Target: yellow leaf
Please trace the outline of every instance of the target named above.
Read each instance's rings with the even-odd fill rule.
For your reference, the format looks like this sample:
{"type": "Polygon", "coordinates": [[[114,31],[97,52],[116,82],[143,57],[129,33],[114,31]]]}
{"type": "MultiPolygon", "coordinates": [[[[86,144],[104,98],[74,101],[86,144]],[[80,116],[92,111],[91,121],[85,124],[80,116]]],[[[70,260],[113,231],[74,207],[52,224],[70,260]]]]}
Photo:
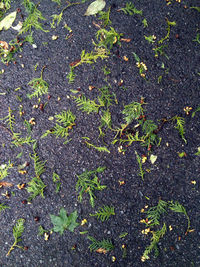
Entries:
{"type": "Polygon", "coordinates": [[[87,10],[84,15],[87,16],[94,15],[98,13],[100,11],[105,7],[106,3],[104,0],[97,0],[93,2],[88,6],[87,10]]]}
{"type": "Polygon", "coordinates": [[[4,18],[0,23],[0,31],[4,29],[4,30],[8,30],[12,25],[16,17],[17,12],[15,11],[11,13],[4,18]]]}

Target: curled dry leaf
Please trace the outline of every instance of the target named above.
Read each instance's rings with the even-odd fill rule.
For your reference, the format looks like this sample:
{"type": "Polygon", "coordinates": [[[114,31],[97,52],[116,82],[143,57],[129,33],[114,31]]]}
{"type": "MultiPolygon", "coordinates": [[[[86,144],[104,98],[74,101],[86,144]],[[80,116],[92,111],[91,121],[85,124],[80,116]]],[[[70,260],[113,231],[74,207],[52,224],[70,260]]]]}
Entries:
{"type": "Polygon", "coordinates": [[[96,250],[97,253],[101,253],[106,254],[107,252],[108,251],[102,248],[100,248],[96,250]]]}
{"type": "Polygon", "coordinates": [[[0,182],[0,187],[10,187],[14,185],[12,183],[4,182],[0,182]]]}
{"type": "Polygon", "coordinates": [[[127,42],[127,43],[131,41],[131,39],[130,38],[126,39],[128,38],[121,38],[120,41],[127,42]]]}
{"type": "Polygon", "coordinates": [[[4,41],[0,41],[0,45],[4,50],[8,50],[9,47],[8,43],[4,41]]]}

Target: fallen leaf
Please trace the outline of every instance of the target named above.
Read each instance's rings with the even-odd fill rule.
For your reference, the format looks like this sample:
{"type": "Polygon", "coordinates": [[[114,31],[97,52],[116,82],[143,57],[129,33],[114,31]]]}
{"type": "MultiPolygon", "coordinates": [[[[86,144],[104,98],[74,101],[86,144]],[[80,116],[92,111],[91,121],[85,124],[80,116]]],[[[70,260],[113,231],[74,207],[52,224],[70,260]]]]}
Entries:
{"type": "Polygon", "coordinates": [[[22,28],[23,23],[20,21],[19,22],[16,26],[13,27],[13,25],[11,28],[19,32],[22,28]]]}
{"type": "Polygon", "coordinates": [[[120,41],[122,41],[127,42],[127,43],[131,41],[131,39],[130,38],[126,39],[128,38],[121,38],[120,41]]]}
{"type": "Polygon", "coordinates": [[[4,41],[0,41],[0,45],[4,50],[8,50],[9,47],[8,43],[4,41]]]}
{"type": "Polygon", "coordinates": [[[106,254],[107,252],[108,251],[102,248],[100,248],[96,250],[97,253],[101,253],[106,254]]]}
{"type": "Polygon", "coordinates": [[[92,2],[88,7],[84,15],[87,16],[94,15],[96,14],[100,11],[105,7],[106,3],[104,0],[95,0],[97,1],[92,2]]]}
{"type": "Polygon", "coordinates": [[[152,154],[150,157],[150,160],[153,165],[157,159],[157,156],[152,154]]]}
{"type": "Polygon", "coordinates": [[[0,23],[0,31],[4,29],[4,30],[8,30],[12,25],[16,17],[17,12],[15,11],[11,13],[4,18],[0,23]]]}
{"type": "Polygon", "coordinates": [[[10,187],[14,185],[12,183],[4,182],[0,182],[0,187],[10,187]]]}

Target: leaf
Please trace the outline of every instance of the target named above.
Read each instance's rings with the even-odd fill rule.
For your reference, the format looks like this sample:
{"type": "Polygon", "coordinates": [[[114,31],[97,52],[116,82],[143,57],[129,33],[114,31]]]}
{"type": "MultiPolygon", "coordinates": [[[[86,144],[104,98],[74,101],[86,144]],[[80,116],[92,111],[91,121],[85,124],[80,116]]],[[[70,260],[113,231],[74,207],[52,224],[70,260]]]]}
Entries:
{"type": "Polygon", "coordinates": [[[200,7],[197,7],[193,6],[191,7],[190,8],[190,9],[194,9],[198,11],[199,13],[200,11],[200,7]]]}
{"type": "Polygon", "coordinates": [[[14,185],[12,183],[6,182],[0,182],[0,187],[12,187],[14,185]]]}
{"type": "Polygon", "coordinates": [[[11,13],[4,18],[0,23],[0,31],[4,29],[4,30],[8,30],[12,25],[16,17],[17,12],[15,11],[11,13]]]}
{"type": "Polygon", "coordinates": [[[94,15],[98,13],[99,11],[103,10],[104,6],[105,8],[106,2],[103,0],[97,0],[93,2],[88,6],[87,10],[84,15],[87,16],[94,15]]]}
{"type": "Polygon", "coordinates": [[[157,156],[152,154],[150,157],[150,160],[153,165],[157,159],[157,156]]]}
{"type": "Polygon", "coordinates": [[[51,221],[54,225],[53,230],[54,232],[58,232],[62,235],[64,231],[65,230],[67,229],[73,232],[75,228],[79,225],[76,221],[77,217],[78,219],[77,211],[75,211],[68,216],[70,217],[68,217],[66,212],[64,208],[61,208],[60,211],[59,216],[53,215],[50,214],[51,221]]]}

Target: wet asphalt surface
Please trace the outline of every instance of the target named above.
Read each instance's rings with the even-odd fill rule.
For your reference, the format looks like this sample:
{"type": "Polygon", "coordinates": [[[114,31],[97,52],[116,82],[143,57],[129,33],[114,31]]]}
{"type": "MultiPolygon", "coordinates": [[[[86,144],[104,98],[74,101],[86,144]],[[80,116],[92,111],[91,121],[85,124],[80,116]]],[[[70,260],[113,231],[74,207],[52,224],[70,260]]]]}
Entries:
{"type": "MultiPolygon", "coordinates": [[[[112,266],[129,267],[150,266],[155,267],[200,266],[199,241],[200,237],[199,224],[199,168],[199,157],[195,155],[200,144],[199,132],[200,128],[199,112],[192,118],[191,114],[198,107],[200,94],[199,79],[199,43],[194,41],[199,29],[199,12],[188,7],[198,6],[198,1],[174,1],[168,6],[165,1],[134,1],[136,8],[143,10],[143,15],[128,16],[118,10],[125,5],[124,1],[106,1],[105,11],[111,6],[111,26],[126,39],[131,39],[130,42],[121,41],[121,46],[114,46],[107,60],[99,60],[93,65],[83,64],[75,69],[76,77],[74,83],[69,84],[66,77],[69,71],[69,64],[79,59],[82,50],[91,51],[94,47],[92,42],[99,27],[94,25],[100,23],[98,17],[92,16],[87,17],[83,16],[90,2],[68,8],[64,13],[60,25],[53,30],[50,26],[53,14],[58,14],[66,4],[63,0],[61,7],[49,0],[41,1],[38,8],[46,19],[42,26],[50,32],[34,31],[33,35],[36,48],[27,43],[23,44],[22,51],[16,54],[16,65],[12,62],[7,65],[0,63],[0,69],[6,70],[0,77],[0,118],[6,117],[10,106],[16,119],[15,130],[27,134],[24,120],[36,119],[30,135],[38,142],[37,152],[41,159],[46,161],[46,171],[40,176],[45,184],[44,197],[38,196],[29,204],[24,204],[30,195],[25,189],[19,190],[16,185],[28,182],[35,176],[33,162],[29,157],[33,147],[26,145],[16,147],[11,144],[12,138],[4,120],[0,120],[0,164],[6,163],[10,160],[14,165],[9,174],[4,180],[13,184],[10,188],[0,187],[0,202],[11,207],[1,212],[0,243],[0,267],[30,266],[103,267],[112,266]],[[166,123],[157,135],[162,138],[160,146],[153,146],[150,153],[137,142],[128,147],[122,147],[126,150],[124,154],[119,152],[119,144],[111,144],[114,137],[113,132],[107,131],[103,141],[99,138],[100,114],[87,114],[78,109],[73,99],[71,90],[78,90],[88,98],[94,99],[99,95],[98,88],[106,85],[105,76],[102,69],[105,65],[111,70],[106,80],[111,86],[110,92],[115,93],[118,103],[111,106],[112,122],[115,127],[119,127],[123,122],[122,112],[124,105],[140,100],[143,96],[145,100],[145,115],[159,125],[162,118],[170,118],[177,115],[185,118],[185,136],[187,144],[183,141],[171,122],[166,123]],[[190,218],[193,231],[186,235],[187,221],[184,215],[171,213],[164,215],[162,221],[174,228],[159,241],[159,254],[157,258],[150,254],[150,259],[142,264],[141,256],[150,242],[151,235],[143,235],[144,224],[139,222],[146,217],[140,211],[147,205],[151,207],[157,204],[159,199],[177,201],[184,206],[190,218]],[[100,175],[101,184],[108,186],[105,190],[96,192],[95,208],[90,207],[88,195],[84,194],[81,204],[78,200],[78,195],[75,189],[78,174],[86,170],[93,170],[100,166],[105,166],[106,170],[100,175]],[[63,235],[52,233],[47,241],[36,233],[40,224],[46,229],[52,228],[49,214],[58,214],[61,207],[65,208],[68,214],[78,210],[78,223],[87,218],[87,224],[77,227],[73,233],[66,230],[63,235]],[[51,135],[41,139],[43,133],[54,126],[54,122],[48,119],[56,114],[69,109],[76,115],[76,124],[70,134],[71,141],[63,145],[63,139],[51,135]],[[154,57],[153,44],[145,40],[144,35],[148,36],[154,34],[158,41],[166,35],[166,18],[170,21],[176,21],[176,26],[172,27],[165,56],[154,57]],[[37,98],[29,99],[26,95],[32,91],[27,82],[39,76],[42,66],[46,66],[42,77],[49,83],[49,94],[41,97],[39,104],[37,98]],[[116,249],[104,255],[90,251],[88,247],[90,243],[86,235],[80,235],[84,231],[99,240],[104,239],[111,239],[116,249]],[[25,219],[25,228],[20,245],[27,246],[27,251],[16,248],[6,257],[9,247],[13,242],[12,229],[19,217],[25,219]],[[115,207],[115,215],[103,223],[88,215],[104,205],[111,205],[115,207]],[[144,182],[138,174],[138,166],[135,155],[136,150],[140,156],[145,154],[148,158],[143,167],[145,171],[144,182]],[[141,77],[132,53],[135,52],[147,66],[146,80],[141,77]],[[107,143],[110,153],[100,152],[86,146],[82,137],[89,137],[91,142],[97,146],[103,146],[107,143]],[[53,171],[60,175],[61,187],[59,193],[55,193],[55,185],[52,180],[53,171]],[[25,174],[18,173],[18,165],[29,162],[25,174]],[[149,159],[150,154],[158,156],[156,162],[152,165],[149,159]],[[187,116],[183,109],[188,106],[192,108],[192,112],[187,116]],[[72,35],[63,27],[66,23],[72,30],[72,35]],[[123,257],[122,244],[126,246],[127,254],[123,257]],[[149,26],[144,28],[142,21],[145,17],[149,26]],[[123,238],[118,238],[122,232],[129,233],[123,238]],[[44,109],[33,107],[45,103],[44,109]],[[179,158],[179,152],[185,152],[186,156],[179,158]],[[22,104],[23,116],[18,114],[22,104]],[[158,78],[162,74],[162,80],[158,84],[158,78]],[[8,199],[5,195],[6,191],[11,195],[8,199]],[[58,36],[57,40],[52,40],[53,35],[58,36]],[[89,86],[94,86],[93,90],[89,91],[89,86]],[[15,157],[22,152],[20,159],[15,157]],[[118,181],[125,181],[122,186],[118,181]],[[195,185],[190,181],[196,181],[195,185]]],[[[0,39],[8,42],[16,37],[16,30],[0,31],[0,39]]],[[[21,1],[14,1],[9,12],[21,7],[21,14],[26,15],[21,1]]],[[[22,19],[19,13],[14,24],[22,19]]]]}

